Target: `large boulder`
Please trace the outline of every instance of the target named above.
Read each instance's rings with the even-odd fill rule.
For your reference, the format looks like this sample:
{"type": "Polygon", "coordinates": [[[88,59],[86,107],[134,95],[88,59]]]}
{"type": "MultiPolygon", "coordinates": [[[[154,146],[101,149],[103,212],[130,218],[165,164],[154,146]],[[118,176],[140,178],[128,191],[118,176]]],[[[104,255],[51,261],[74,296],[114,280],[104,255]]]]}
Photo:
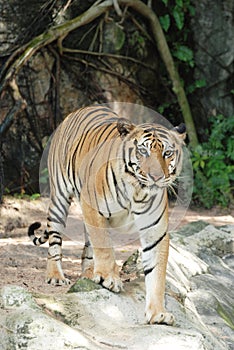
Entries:
{"type": "Polygon", "coordinates": [[[231,268],[232,252],[233,226],[218,229],[210,225],[205,225],[202,230],[198,232],[190,225],[181,232],[177,232],[173,234],[167,273],[166,308],[174,313],[177,322],[173,327],[145,324],[144,315],[145,294],[144,279],[141,273],[140,253],[135,254],[125,265],[123,273],[128,274],[128,267],[132,277],[135,262],[136,279],[125,283],[125,291],[119,294],[115,294],[99,286],[88,280],[80,280],[71,288],[69,293],[51,296],[42,294],[30,293],[24,288],[16,286],[5,286],[0,291],[0,322],[1,326],[0,341],[2,350],[21,349],[38,350],[42,348],[49,349],[119,349],[140,350],[144,349],[151,350],[155,349],[160,350],[169,349],[184,350],[189,348],[193,350],[227,350],[233,348],[234,343],[233,334],[233,276],[231,268]]]}

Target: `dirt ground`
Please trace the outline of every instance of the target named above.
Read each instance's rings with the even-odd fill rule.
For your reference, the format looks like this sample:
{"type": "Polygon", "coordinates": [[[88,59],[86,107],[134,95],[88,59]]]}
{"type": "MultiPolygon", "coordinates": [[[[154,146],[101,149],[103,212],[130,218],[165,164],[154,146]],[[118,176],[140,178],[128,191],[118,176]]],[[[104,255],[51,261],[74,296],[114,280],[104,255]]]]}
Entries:
{"type": "MultiPolygon", "coordinates": [[[[33,201],[18,199],[7,197],[0,209],[0,287],[9,284],[17,285],[26,287],[30,291],[49,294],[53,294],[66,292],[70,287],[56,287],[48,285],[44,282],[48,244],[43,245],[39,247],[33,245],[27,235],[27,227],[36,220],[42,222],[42,228],[45,228],[46,220],[46,201],[39,199],[33,201]]],[[[78,279],[81,271],[81,255],[84,242],[83,237],[83,231],[82,216],[79,207],[73,204],[70,211],[66,231],[63,242],[63,262],[62,264],[65,275],[70,279],[72,284],[78,279]]],[[[193,221],[203,220],[217,226],[229,224],[234,224],[234,210],[219,211],[219,209],[205,210],[192,210],[190,209],[185,212],[173,214],[179,220],[178,227],[182,226],[193,221]]],[[[139,247],[139,242],[135,235],[114,235],[113,239],[116,255],[117,262],[121,265],[131,253],[139,247]]]]}

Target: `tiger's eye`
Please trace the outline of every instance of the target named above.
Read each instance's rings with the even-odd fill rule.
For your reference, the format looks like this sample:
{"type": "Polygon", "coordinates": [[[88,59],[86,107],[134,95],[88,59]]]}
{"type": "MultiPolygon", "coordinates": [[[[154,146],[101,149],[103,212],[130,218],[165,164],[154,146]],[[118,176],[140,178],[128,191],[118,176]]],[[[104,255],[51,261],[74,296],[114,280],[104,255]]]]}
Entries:
{"type": "Polygon", "coordinates": [[[149,156],[149,150],[147,148],[143,147],[139,147],[138,149],[140,154],[144,156],[149,156]]]}
{"type": "Polygon", "coordinates": [[[165,157],[170,157],[174,152],[170,150],[167,150],[164,154],[165,157]]]}

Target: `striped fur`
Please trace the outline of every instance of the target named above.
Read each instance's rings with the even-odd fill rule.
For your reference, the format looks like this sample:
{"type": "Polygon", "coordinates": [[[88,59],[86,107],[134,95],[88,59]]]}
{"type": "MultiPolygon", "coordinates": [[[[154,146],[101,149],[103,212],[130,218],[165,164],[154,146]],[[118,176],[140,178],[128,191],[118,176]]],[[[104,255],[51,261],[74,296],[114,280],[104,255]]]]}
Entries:
{"type": "Polygon", "coordinates": [[[81,109],[69,115],[58,128],[54,134],[50,148],[48,162],[51,195],[47,221],[47,229],[41,237],[35,237],[34,231],[39,228],[40,223],[35,223],[29,227],[29,236],[37,246],[49,240],[47,275],[47,282],[54,284],[66,284],[70,282],[65,278],[61,266],[62,246],[62,236],[71,199],[75,196],[79,199],[83,214],[85,226],[85,245],[82,257],[82,275],[89,278],[115,292],[122,291],[122,283],[120,279],[109,232],[111,228],[135,232],[139,232],[142,248],[142,257],[145,276],[146,290],[146,317],[148,323],[161,323],[172,324],[174,319],[172,315],[164,310],[165,277],[168,254],[169,239],[167,231],[168,223],[168,209],[167,190],[181,170],[182,158],[181,146],[183,142],[185,130],[183,126],[173,130],[169,130],[160,125],[152,124],[144,124],[136,126],[126,119],[120,118],[112,111],[106,107],[100,106],[95,106],[81,109]]]}

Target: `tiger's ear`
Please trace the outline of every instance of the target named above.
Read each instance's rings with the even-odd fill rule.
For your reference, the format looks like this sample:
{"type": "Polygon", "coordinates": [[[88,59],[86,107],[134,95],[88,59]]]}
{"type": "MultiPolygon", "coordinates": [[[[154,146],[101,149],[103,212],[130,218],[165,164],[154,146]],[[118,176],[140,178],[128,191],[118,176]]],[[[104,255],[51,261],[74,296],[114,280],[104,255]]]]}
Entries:
{"type": "Polygon", "coordinates": [[[120,118],[117,123],[117,128],[119,133],[121,137],[123,137],[130,133],[135,127],[135,125],[133,124],[128,120],[124,118],[120,118]]]}
{"type": "Polygon", "coordinates": [[[184,141],[185,139],[187,134],[186,133],[186,125],[183,123],[180,124],[172,129],[173,130],[177,132],[177,136],[180,140],[184,141]]]}

